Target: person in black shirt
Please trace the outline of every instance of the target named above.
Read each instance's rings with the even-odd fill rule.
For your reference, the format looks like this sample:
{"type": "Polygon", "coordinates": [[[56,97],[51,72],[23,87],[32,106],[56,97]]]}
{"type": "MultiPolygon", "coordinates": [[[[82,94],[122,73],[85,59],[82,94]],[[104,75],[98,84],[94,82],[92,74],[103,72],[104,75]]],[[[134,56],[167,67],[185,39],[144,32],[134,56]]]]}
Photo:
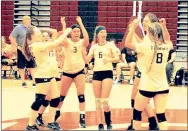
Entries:
{"type": "Polygon", "coordinates": [[[136,56],[135,52],[131,49],[127,48],[123,48],[121,52],[122,56],[123,63],[118,63],[116,68],[117,74],[117,78],[115,82],[116,83],[118,83],[120,80],[121,68],[128,67],[130,67],[130,82],[131,86],[133,83],[133,79],[135,71],[136,63],[136,56]]]}
{"type": "Polygon", "coordinates": [[[168,84],[171,84],[171,79],[174,66],[173,67],[173,62],[174,62],[176,57],[176,53],[174,49],[171,49],[169,52],[169,54],[166,67],[166,72],[168,84]]]}

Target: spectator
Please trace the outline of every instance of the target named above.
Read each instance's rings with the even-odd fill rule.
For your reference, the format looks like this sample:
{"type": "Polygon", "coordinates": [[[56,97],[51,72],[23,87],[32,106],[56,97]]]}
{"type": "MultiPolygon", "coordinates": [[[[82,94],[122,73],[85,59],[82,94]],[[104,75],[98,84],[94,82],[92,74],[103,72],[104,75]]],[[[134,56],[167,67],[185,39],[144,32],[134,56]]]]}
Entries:
{"type": "Polygon", "coordinates": [[[176,57],[176,53],[174,49],[171,49],[169,52],[169,54],[166,67],[166,72],[168,84],[171,84],[171,79],[174,66],[173,63],[174,62],[176,57]]]}
{"type": "Polygon", "coordinates": [[[22,20],[23,24],[21,24],[15,27],[11,33],[9,37],[10,40],[12,45],[16,51],[16,47],[17,49],[17,66],[19,70],[19,73],[21,77],[22,83],[22,87],[27,87],[27,85],[25,81],[25,75],[24,68],[26,67],[31,74],[32,74],[33,80],[33,86],[35,86],[34,75],[34,69],[32,68],[35,68],[35,62],[33,58],[29,61],[28,62],[22,52],[22,46],[25,40],[26,36],[26,32],[28,28],[29,28],[31,24],[31,20],[29,16],[23,16],[22,20]]]}
{"type": "MultiPolygon", "coordinates": [[[[5,69],[4,71],[3,78],[6,79],[6,75],[7,65],[15,65],[15,67],[17,63],[16,59],[17,55],[16,52],[14,52],[11,45],[7,44],[4,36],[2,36],[1,39],[2,46],[1,59],[1,64],[4,65],[5,65],[5,69]]],[[[18,79],[17,72],[16,70],[18,70],[14,67],[13,67],[15,72],[14,74],[16,79],[18,79]]]]}
{"type": "Polygon", "coordinates": [[[123,48],[121,54],[122,52],[122,58],[123,62],[117,64],[116,70],[117,72],[117,79],[115,81],[115,83],[121,82],[120,81],[121,68],[130,67],[130,82],[131,86],[133,83],[133,79],[135,71],[136,63],[136,55],[134,51],[128,48],[123,48]]]}

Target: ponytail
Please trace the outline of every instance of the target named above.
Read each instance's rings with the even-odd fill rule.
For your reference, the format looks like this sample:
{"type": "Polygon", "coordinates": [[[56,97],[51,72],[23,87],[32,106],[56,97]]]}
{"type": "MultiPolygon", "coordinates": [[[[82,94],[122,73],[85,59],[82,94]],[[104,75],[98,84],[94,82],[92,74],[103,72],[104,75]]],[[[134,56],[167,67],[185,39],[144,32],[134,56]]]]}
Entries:
{"type": "Polygon", "coordinates": [[[30,61],[32,57],[31,52],[29,45],[33,44],[31,42],[31,36],[34,32],[34,28],[36,27],[32,26],[31,27],[30,26],[28,30],[27,28],[26,37],[24,41],[22,49],[23,49],[23,52],[22,52],[25,57],[27,61],[30,61]]]}
{"type": "Polygon", "coordinates": [[[23,52],[22,52],[28,62],[29,61],[31,60],[31,53],[29,45],[32,43],[27,39],[27,36],[26,38],[23,45],[22,50],[23,48],[23,52]]]}

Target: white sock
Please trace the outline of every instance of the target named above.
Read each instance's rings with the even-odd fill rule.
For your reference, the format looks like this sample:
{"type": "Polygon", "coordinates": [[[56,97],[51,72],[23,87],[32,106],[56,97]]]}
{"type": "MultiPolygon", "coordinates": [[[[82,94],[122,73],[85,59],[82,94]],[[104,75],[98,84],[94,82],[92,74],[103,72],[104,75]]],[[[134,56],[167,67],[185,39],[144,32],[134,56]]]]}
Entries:
{"type": "Polygon", "coordinates": [[[80,111],[80,114],[85,114],[85,111],[80,111]]]}

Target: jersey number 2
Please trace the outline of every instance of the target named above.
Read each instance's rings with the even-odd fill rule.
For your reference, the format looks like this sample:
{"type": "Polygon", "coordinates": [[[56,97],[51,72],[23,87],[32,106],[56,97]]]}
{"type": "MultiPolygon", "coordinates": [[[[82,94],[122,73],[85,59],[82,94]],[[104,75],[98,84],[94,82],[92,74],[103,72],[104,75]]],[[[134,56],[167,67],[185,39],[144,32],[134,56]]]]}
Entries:
{"type": "Polygon", "coordinates": [[[102,52],[99,52],[99,58],[102,58],[102,52]]]}
{"type": "Polygon", "coordinates": [[[162,63],[163,54],[161,53],[157,53],[157,56],[156,63],[162,63]]]}

